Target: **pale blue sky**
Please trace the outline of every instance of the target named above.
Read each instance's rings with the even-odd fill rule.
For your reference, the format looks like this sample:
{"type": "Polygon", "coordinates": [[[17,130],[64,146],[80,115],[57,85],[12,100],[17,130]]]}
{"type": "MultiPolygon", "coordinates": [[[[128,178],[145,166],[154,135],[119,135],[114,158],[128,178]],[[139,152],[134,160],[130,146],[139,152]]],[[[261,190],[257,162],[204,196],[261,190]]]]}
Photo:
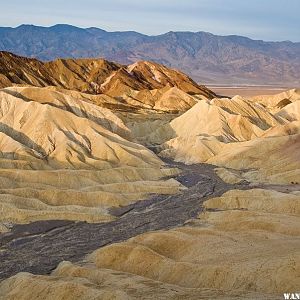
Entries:
{"type": "Polygon", "coordinates": [[[97,0],[5,0],[1,5],[1,13],[0,26],[17,26],[21,24],[31,24],[48,26],[60,23],[65,23],[83,27],[98,27],[110,31],[134,30],[146,34],[158,34],[170,31],[206,31],[222,35],[235,34],[242,35],[257,39],[272,40],[290,40],[300,42],[300,0],[147,0],[113,0],[107,1],[97,0]]]}

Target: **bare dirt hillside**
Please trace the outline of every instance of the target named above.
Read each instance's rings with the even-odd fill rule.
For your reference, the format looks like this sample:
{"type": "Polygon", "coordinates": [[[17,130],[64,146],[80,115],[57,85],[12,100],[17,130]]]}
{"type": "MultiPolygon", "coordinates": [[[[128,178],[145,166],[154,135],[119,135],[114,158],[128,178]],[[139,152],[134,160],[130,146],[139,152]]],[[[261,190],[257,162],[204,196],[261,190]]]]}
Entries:
{"type": "Polygon", "coordinates": [[[273,96],[266,96],[258,97],[248,100],[238,96],[231,98],[207,100],[201,100],[189,110],[183,114],[153,131],[145,139],[151,144],[155,144],[161,156],[170,158],[187,163],[197,163],[204,162],[235,170],[241,178],[253,182],[291,183],[300,182],[299,167],[300,163],[299,152],[299,104],[300,96],[296,89],[273,96]]]}
{"type": "Polygon", "coordinates": [[[198,85],[184,74],[154,63],[140,62],[127,66],[100,60],[59,60],[47,63],[15,56],[8,53],[1,53],[0,126],[0,300],[92,299],[281,299],[284,292],[296,292],[299,286],[300,236],[299,226],[300,202],[300,95],[297,89],[270,96],[219,98],[207,89],[198,85]]]}
{"type": "Polygon", "coordinates": [[[172,87],[177,87],[187,93],[200,94],[210,98],[215,94],[203,86],[200,86],[187,76],[181,72],[163,66],[155,63],[143,61],[126,66],[118,64],[101,59],[59,59],[46,63],[33,59],[17,56],[7,52],[0,52],[0,87],[7,87],[15,84],[30,85],[42,87],[49,86],[55,86],[87,93],[96,94],[103,93],[114,96],[120,96],[125,92],[132,90],[150,90],[163,88],[167,86],[172,87]]]}
{"type": "Polygon", "coordinates": [[[64,94],[44,88],[16,88],[0,90],[0,173],[1,205],[0,216],[1,222],[23,223],[38,220],[60,219],[73,220],[83,220],[93,222],[105,221],[113,219],[106,210],[113,206],[126,205],[135,201],[145,199],[148,194],[155,193],[174,193],[180,189],[180,184],[173,180],[163,179],[177,171],[164,168],[162,161],[153,153],[143,146],[132,141],[130,131],[119,117],[109,110],[64,94]]]}

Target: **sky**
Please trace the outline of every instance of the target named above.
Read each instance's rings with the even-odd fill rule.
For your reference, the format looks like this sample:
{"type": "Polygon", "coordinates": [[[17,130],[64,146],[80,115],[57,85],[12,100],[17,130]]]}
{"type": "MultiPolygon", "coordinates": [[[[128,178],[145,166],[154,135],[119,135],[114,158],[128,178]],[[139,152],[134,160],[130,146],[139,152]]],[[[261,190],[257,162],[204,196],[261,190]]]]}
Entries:
{"type": "Polygon", "coordinates": [[[221,35],[228,35],[233,34],[246,36],[255,39],[274,41],[290,40],[296,42],[300,42],[300,0],[147,0],[112,0],[106,1],[96,0],[2,0],[0,26],[15,27],[22,24],[30,24],[46,26],[57,24],[69,24],[81,27],[97,27],[109,31],[119,31],[132,30],[151,35],[161,34],[170,31],[205,31],[221,35]]]}

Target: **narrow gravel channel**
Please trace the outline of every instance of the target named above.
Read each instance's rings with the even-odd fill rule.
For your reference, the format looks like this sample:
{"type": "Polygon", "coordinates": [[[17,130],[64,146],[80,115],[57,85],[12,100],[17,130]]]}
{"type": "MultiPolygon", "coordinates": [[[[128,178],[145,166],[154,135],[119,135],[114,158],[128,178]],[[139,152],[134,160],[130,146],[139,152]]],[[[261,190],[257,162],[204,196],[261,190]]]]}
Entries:
{"type": "Polygon", "coordinates": [[[36,222],[26,225],[17,225],[13,227],[11,232],[0,235],[0,281],[19,272],[30,272],[36,274],[48,274],[63,260],[77,262],[84,259],[86,255],[101,247],[109,244],[123,241],[142,233],[152,231],[172,228],[182,225],[188,220],[197,216],[202,210],[202,203],[209,198],[219,196],[230,189],[249,189],[247,183],[235,185],[225,183],[213,172],[214,166],[205,164],[188,165],[167,161],[168,166],[180,168],[182,172],[176,179],[188,188],[181,193],[169,196],[158,195],[125,207],[112,209],[111,213],[119,218],[109,223],[93,224],[82,222],[58,221],[46,221],[36,222]]]}

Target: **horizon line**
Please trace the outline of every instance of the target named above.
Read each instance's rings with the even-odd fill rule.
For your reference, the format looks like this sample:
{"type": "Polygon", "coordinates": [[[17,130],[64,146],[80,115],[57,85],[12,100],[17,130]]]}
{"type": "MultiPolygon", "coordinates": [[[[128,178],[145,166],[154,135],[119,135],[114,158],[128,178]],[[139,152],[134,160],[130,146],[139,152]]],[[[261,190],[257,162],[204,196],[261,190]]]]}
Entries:
{"type": "Polygon", "coordinates": [[[105,29],[98,27],[94,26],[88,27],[82,27],[75,25],[67,23],[58,23],[51,25],[46,26],[44,25],[40,25],[25,23],[20,24],[14,27],[12,26],[0,26],[0,28],[5,28],[16,29],[23,26],[30,26],[44,28],[51,28],[57,26],[66,26],[73,27],[79,29],[85,30],[90,29],[96,29],[104,31],[108,33],[122,33],[131,32],[139,34],[150,37],[160,36],[165,35],[169,33],[194,33],[192,34],[203,33],[210,34],[215,36],[224,37],[240,37],[248,39],[253,41],[272,42],[277,43],[275,42],[282,43],[287,42],[295,44],[300,43],[300,41],[282,40],[267,40],[252,38],[249,37],[244,35],[234,34],[223,35],[206,31],[195,31],[183,30],[177,31],[171,30],[163,33],[157,34],[148,34],[144,33],[134,30],[125,30],[109,31],[105,29]]]}

